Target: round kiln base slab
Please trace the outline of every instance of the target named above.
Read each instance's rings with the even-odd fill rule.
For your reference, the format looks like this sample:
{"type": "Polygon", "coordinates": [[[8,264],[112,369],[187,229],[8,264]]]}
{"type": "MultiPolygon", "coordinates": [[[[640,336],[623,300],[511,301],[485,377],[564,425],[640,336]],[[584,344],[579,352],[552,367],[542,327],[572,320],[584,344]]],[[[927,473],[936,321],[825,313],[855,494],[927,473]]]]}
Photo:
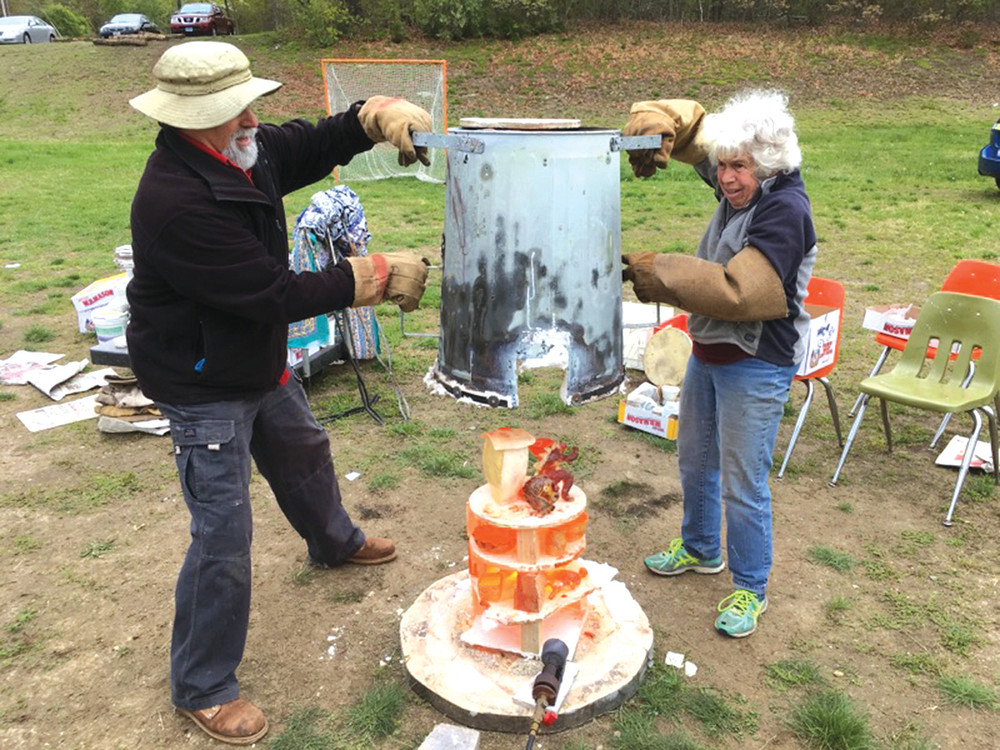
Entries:
{"type": "MultiPolygon", "coordinates": [[[[403,615],[400,628],[403,659],[414,691],[445,715],[461,724],[485,731],[528,733],[533,709],[514,701],[512,695],[527,692],[542,667],[541,661],[503,652],[482,650],[465,644],[460,638],[472,622],[471,580],[466,570],[444,578],[427,587],[403,615]]],[[[652,657],[653,634],[644,612],[621,582],[612,582],[591,596],[592,607],[572,661],[580,668],[554,725],[543,732],[561,731],[573,728],[621,705],[636,692],[652,657]]]]}

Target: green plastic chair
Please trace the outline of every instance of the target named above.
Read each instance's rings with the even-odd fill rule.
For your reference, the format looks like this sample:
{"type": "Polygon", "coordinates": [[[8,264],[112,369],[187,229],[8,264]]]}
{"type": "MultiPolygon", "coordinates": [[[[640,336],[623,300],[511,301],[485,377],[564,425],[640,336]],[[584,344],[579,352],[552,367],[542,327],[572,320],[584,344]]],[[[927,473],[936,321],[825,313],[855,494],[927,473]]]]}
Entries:
{"type": "Polygon", "coordinates": [[[1000,406],[1000,300],[953,292],[938,292],[931,295],[921,310],[900,360],[891,372],[867,377],[859,384],[863,397],[830,485],[835,487],[871,396],[879,398],[888,451],[893,450],[887,405],[890,401],[917,408],[944,414],[970,413],[974,426],[961,465],[944,525],[949,527],[982,427],[982,414],[988,416],[994,483],[1000,482],[996,415],[1000,406]],[[927,359],[928,347],[937,347],[933,359],[927,359]],[[970,377],[970,359],[979,357],[970,377]]]}

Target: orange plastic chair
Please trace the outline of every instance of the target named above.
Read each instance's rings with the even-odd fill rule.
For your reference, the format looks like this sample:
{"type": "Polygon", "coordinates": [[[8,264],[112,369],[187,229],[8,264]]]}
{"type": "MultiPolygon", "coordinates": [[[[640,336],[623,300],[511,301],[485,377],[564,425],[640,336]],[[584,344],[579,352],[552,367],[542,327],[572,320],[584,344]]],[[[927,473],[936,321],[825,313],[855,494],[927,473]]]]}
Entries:
{"type": "MultiPolygon", "coordinates": [[[[958,262],[951,270],[943,281],[940,291],[955,292],[1000,300],[1000,265],[981,260],[965,259],[958,262]]],[[[903,351],[908,339],[877,332],[874,337],[875,341],[884,347],[869,376],[873,377],[878,374],[892,351],[903,351]]],[[[934,448],[944,433],[952,415],[946,413],[929,446],[934,448]]],[[[850,417],[855,417],[865,393],[859,393],[849,414],[850,417]]],[[[926,359],[933,360],[936,354],[936,346],[930,345],[927,350],[926,359]]],[[[967,379],[972,378],[974,371],[974,362],[979,356],[977,352],[973,357],[967,379]]],[[[950,358],[956,358],[953,353],[950,358]]]]}
{"type": "Polygon", "coordinates": [[[819,382],[825,390],[839,444],[843,447],[843,442],[838,411],[834,394],[827,377],[834,368],[839,357],[840,335],[842,328],[845,289],[843,283],[822,277],[812,276],[807,287],[806,303],[826,306],[838,309],[839,313],[837,334],[834,349],[833,362],[807,375],[802,376],[796,375],[795,380],[803,383],[806,388],[806,396],[797,419],[777,477],[782,479],[802,428],[812,401],[815,389],[814,382],[819,382]]]}
{"type": "Polygon", "coordinates": [[[654,334],[667,327],[673,327],[688,333],[688,313],[680,313],[657,325],[653,330],[654,334]]]}

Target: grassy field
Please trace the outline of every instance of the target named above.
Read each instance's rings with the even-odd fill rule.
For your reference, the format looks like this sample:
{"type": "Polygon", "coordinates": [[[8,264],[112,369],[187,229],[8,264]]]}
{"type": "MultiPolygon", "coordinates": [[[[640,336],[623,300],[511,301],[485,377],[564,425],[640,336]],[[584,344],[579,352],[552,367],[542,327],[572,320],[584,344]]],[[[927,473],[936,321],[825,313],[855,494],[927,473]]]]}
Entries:
{"type": "MultiPolygon", "coordinates": [[[[259,107],[262,119],[320,115],[325,108],[318,59],[331,56],[448,59],[451,123],[464,116],[581,117],[586,124],[619,127],[634,99],[680,96],[697,97],[710,108],[746,85],[786,89],[797,119],[820,248],[815,273],[844,281],[848,291],[839,365],[833,375],[843,417],[878,351],[860,323],[866,305],[924,300],[960,258],[999,258],[1000,189],[976,172],[976,158],[999,111],[991,97],[1000,68],[991,35],[907,36],[903,32],[638,26],[578,29],[518,43],[348,42],[320,51],[266,35],[236,38],[259,74],[287,82],[259,107]]],[[[657,664],[636,701],[586,728],[545,739],[539,747],[567,750],[737,747],[906,748],[1000,746],[996,531],[1000,513],[991,482],[975,477],[960,504],[954,529],[939,526],[953,475],[932,467],[925,447],[934,420],[894,410],[897,453],[887,457],[872,413],[837,492],[825,488],[838,453],[830,419],[818,402],[780,490],[783,579],[775,611],[749,645],[715,644],[696,683],[657,664]]],[[[0,611],[0,745],[15,747],[173,747],[186,727],[163,712],[158,729],[135,729],[137,711],[169,712],[164,676],[170,590],[186,524],[169,456],[144,438],[110,441],[86,423],[28,436],[14,413],[46,404],[27,388],[0,387],[0,420],[6,435],[0,458],[0,562],[10,573],[0,611]],[[94,735],[65,735],[72,709],[52,707],[66,689],[99,714],[98,696],[133,694],[94,735]],[[130,576],[148,562],[141,528],[158,529],[169,551],[135,587],[130,576]],[[79,635],[96,605],[109,628],[140,636],[79,635]],[[86,686],[95,673],[113,676],[89,698],[86,686]]],[[[75,42],[0,51],[0,359],[21,348],[63,352],[68,360],[85,358],[94,336],[77,333],[70,295],[113,270],[113,248],[129,241],[128,206],[156,130],[126,103],[150,86],[150,68],[164,46],[116,49],[75,42]]],[[[259,508],[261,567],[278,573],[259,588],[259,643],[245,683],[270,699],[271,748],[415,747],[440,716],[405,691],[400,671],[375,668],[397,643],[392,612],[447,569],[444,558],[417,558],[398,582],[369,571],[332,584],[300,565],[277,513],[259,508]],[[368,646],[344,671],[359,689],[334,697],[294,671],[293,647],[268,649],[273,643],[308,644],[297,608],[314,593],[347,624],[358,610],[373,617],[368,646]]],[[[670,493],[671,481],[638,465],[669,460],[669,448],[614,426],[610,405],[571,411],[552,398],[552,374],[525,378],[523,408],[513,415],[435,405],[419,383],[437,348],[432,339],[405,339],[389,324],[396,375],[417,408],[414,422],[391,421],[383,431],[353,419],[329,424],[339,468],[358,466],[367,478],[358,500],[364,519],[392,518],[391,508],[412,506],[431,517],[434,498],[463,497],[478,483],[478,431],[512,422],[537,432],[589,440],[588,461],[578,472],[594,503],[590,548],[618,566],[676,529],[678,506],[656,509],[640,497],[670,493]]],[[[683,164],[639,182],[622,159],[622,250],[694,251],[715,199],[683,164]]],[[[376,250],[403,248],[439,258],[445,187],[408,180],[352,184],[365,206],[376,250]]],[[[657,634],[657,651],[678,640],[697,654],[705,637],[628,570],[657,634]]],[[[353,405],[353,375],[341,368],[316,378],[309,394],[319,414],[353,405]]],[[[440,293],[434,286],[407,329],[436,331],[440,293]]],[[[458,523],[440,534],[444,554],[461,563],[463,530],[458,523]]],[[[331,180],[286,198],[290,222],[316,190],[333,186],[331,180]]],[[[486,733],[483,750],[518,746],[518,738],[486,733]]],[[[394,518],[404,539],[408,515],[394,518]]]]}

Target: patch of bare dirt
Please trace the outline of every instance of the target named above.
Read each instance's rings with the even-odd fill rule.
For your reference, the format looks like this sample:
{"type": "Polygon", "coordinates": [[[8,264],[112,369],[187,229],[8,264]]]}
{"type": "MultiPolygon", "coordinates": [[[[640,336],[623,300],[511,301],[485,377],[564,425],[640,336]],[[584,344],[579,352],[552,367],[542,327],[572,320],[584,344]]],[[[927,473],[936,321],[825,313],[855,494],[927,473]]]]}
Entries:
{"type": "MultiPolygon", "coordinates": [[[[361,414],[328,424],[338,472],[361,471],[361,479],[341,482],[347,508],[369,533],[395,537],[401,554],[392,565],[313,572],[305,566],[305,546],[288,526],[261,478],[254,476],[254,596],[246,658],[239,673],[245,695],[265,708],[277,737],[296,708],[317,707],[341,716],[381,674],[403,680],[398,648],[399,616],[426,586],[466,565],[465,501],[480,482],[480,433],[507,424],[580,446],[577,482],[592,500],[587,557],[614,565],[654,626],[656,652],[682,651],[700,667],[690,685],[719,689],[732,704],[759,714],[759,728],[740,737],[708,733],[688,716],[680,724],[705,747],[799,748],[786,720],[805,692],[769,682],[767,667],[782,659],[807,659],[818,666],[826,684],[846,692],[866,712],[877,735],[894,748],[914,734],[935,748],[1000,747],[998,713],[949,704],[937,687],[940,674],[964,677],[997,690],[1000,665],[996,532],[1000,519],[996,497],[962,499],[953,528],[940,526],[955,475],[933,465],[926,443],[936,423],[932,417],[906,416],[899,425],[918,436],[886,454],[872,413],[838,488],[826,486],[840,453],[824,403],[816,401],[785,481],[773,481],[775,545],[769,609],[753,638],[726,640],[712,630],[716,604],[730,589],[728,575],[658,578],[644,571],[641,560],[678,534],[682,512],[676,457],[614,422],[615,400],[598,401],[565,414],[532,417],[528,404],[555,385],[547,378],[522,387],[523,410],[502,412],[473,408],[426,392],[421,380],[435,353],[409,338],[394,350],[397,374],[417,425],[411,437],[400,435],[391,392],[374,365],[364,368],[371,389],[381,394],[387,428],[361,414]],[[471,479],[430,476],[400,457],[404,447],[452,451],[473,468],[471,479]],[[818,546],[844,552],[856,565],[843,573],[811,561],[818,546]],[[371,478],[388,471],[399,485],[374,491],[371,478]]],[[[38,434],[26,433],[14,413],[48,403],[28,388],[3,387],[13,400],[0,401],[0,617],[0,746],[14,748],[218,748],[170,707],[167,673],[174,581],[187,545],[188,521],[167,438],[99,434],[90,421],[38,434]]],[[[450,57],[454,113],[588,117],[617,124],[633,99],[680,94],[710,98],[727,95],[738,81],[770,83],[819,100],[941,95],[971,101],[995,85],[995,49],[984,41],[967,50],[947,37],[930,39],[934,54],[874,49],[833,39],[833,32],[732,29],[710,34],[700,27],[636,25],[619,29],[579,29],[517,44],[488,42],[474,48],[415,42],[391,47],[394,57],[450,57]]],[[[162,49],[152,42],[147,48],[106,49],[80,44],[87,60],[101,52],[99,77],[120,71],[121,91],[103,90],[80,71],[75,86],[88,86],[94,131],[116,133],[132,116],[124,100],[149,87],[149,70],[162,49]]],[[[287,82],[264,106],[272,118],[326,108],[317,89],[318,51],[283,55],[245,40],[257,73],[287,82]]],[[[614,748],[613,715],[545,740],[539,748],[614,748]]],[[[415,699],[405,712],[399,733],[382,747],[414,747],[443,716],[415,699]]],[[[309,393],[319,413],[326,398],[356,391],[352,372],[336,367],[313,379],[309,393]]],[[[336,52],[343,57],[383,57],[385,44],[344,42],[336,52]]],[[[69,333],[51,344],[75,359],[86,356],[88,338],[69,333]]],[[[18,348],[25,321],[15,317],[0,330],[6,351],[18,348]]],[[[482,750],[524,746],[522,737],[487,732],[482,750]]],[[[853,378],[835,379],[842,415],[849,409],[853,378]]],[[[73,331],[72,313],[48,316],[52,328],[73,331]]],[[[51,45],[62,70],[75,45],[51,45]]],[[[78,122],[52,125],[55,136],[71,137],[78,122]]],[[[0,134],[17,138],[16,124],[0,122],[0,134]]],[[[789,416],[778,439],[782,449],[792,429],[789,416]]],[[[22,59],[2,58],[26,75],[22,59]]]]}
{"type": "MultiPolygon", "coordinates": [[[[397,458],[404,444],[455,451],[479,470],[480,433],[505,423],[525,427],[537,435],[571,439],[585,457],[577,482],[591,497],[587,558],[614,564],[654,626],[656,652],[682,651],[700,667],[692,686],[711,686],[760,717],[756,734],[706,737],[687,719],[687,729],[713,747],[798,747],[785,721],[802,694],[768,685],[766,667],[782,659],[808,659],[818,666],[826,682],[845,691],[870,714],[873,728],[884,738],[916,728],[941,748],[1000,742],[994,713],[945,705],[934,676],[901,668],[905,655],[920,655],[936,669],[992,684],[998,671],[995,553],[996,502],[962,502],[959,523],[949,531],[939,525],[952,474],[863,445],[850,462],[840,488],[826,487],[838,451],[821,408],[801,439],[788,479],[774,482],[775,558],[769,609],[757,634],[741,642],[722,638],[712,628],[715,604],[730,591],[728,574],[667,579],[646,574],[640,561],[678,533],[681,514],[676,458],[611,420],[613,401],[599,401],[566,414],[534,419],[470,407],[428,394],[416,374],[402,379],[418,428],[407,441],[361,414],[333,424],[331,434],[339,473],[361,470],[358,482],[341,481],[349,510],[368,532],[397,539],[401,557],[389,566],[313,572],[305,566],[305,548],[279,512],[264,482],[254,476],[254,599],[247,653],[240,672],[244,692],[268,711],[276,736],[295,707],[317,706],[341,715],[381,673],[403,679],[398,650],[399,616],[426,586],[466,565],[465,500],[481,480],[430,477],[397,458]],[[844,551],[858,566],[844,574],[808,561],[817,545],[844,551]],[[948,648],[948,621],[976,637],[964,655],[948,648]],[[398,474],[399,487],[374,493],[366,485],[376,471],[398,474]],[[838,597],[849,607],[834,619],[827,608],[838,597]],[[930,603],[929,616],[913,618],[911,610],[930,603]]],[[[0,545],[8,572],[3,581],[0,735],[4,747],[209,747],[214,745],[170,708],[167,676],[173,583],[187,544],[188,515],[175,480],[168,438],[99,435],[90,423],[69,428],[76,435],[25,437],[8,413],[0,424],[20,441],[4,441],[0,545]],[[103,496],[95,507],[60,509],[70,495],[121,472],[135,472],[142,489],[103,496]],[[104,555],[87,556],[88,545],[110,542],[104,555]]],[[[613,747],[612,716],[542,742],[542,747],[613,747]]],[[[402,722],[401,742],[412,747],[444,716],[415,700],[402,722]]],[[[313,399],[330,391],[351,392],[353,376],[332,370],[311,383],[313,399]]],[[[518,740],[510,735],[485,733],[484,750],[512,747],[518,740]]],[[[396,356],[430,361],[424,350],[409,350],[404,342],[396,356]]],[[[367,377],[382,392],[377,370],[366,367],[367,377]]],[[[790,425],[784,425],[779,443],[787,442],[790,425]]]]}

